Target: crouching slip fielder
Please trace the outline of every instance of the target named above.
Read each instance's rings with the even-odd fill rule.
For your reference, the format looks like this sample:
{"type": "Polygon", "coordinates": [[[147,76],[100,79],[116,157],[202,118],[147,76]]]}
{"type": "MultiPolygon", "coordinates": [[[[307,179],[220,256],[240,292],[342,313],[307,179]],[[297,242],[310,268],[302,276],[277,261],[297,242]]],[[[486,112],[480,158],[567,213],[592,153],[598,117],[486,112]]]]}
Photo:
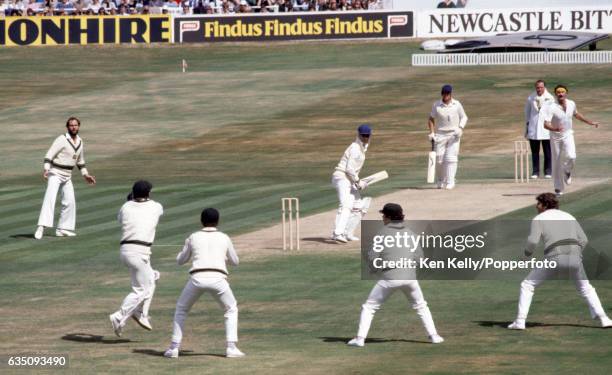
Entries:
{"type": "Polygon", "coordinates": [[[359,179],[359,173],[365,161],[365,155],[369,145],[370,138],[372,131],[370,125],[364,124],[358,127],[356,140],[346,149],[332,176],[332,184],[336,189],[339,201],[339,206],[335,221],[335,228],[332,235],[333,240],[344,243],[360,239],[354,236],[354,231],[359,224],[362,216],[366,213],[371,202],[371,198],[361,198],[360,191],[368,187],[367,182],[359,179]]]}
{"type": "Polygon", "coordinates": [[[155,289],[155,280],[159,278],[159,273],[152,268],[150,260],[151,250],[155,235],[156,227],[160,217],[163,213],[162,205],[150,199],[149,197],[152,186],[151,182],[140,180],[133,185],[131,197],[121,208],[118,215],[118,219],[122,229],[122,235],[120,245],[120,259],[128,267],[131,277],[132,292],[126,296],[119,310],[109,316],[116,335],[120,337],[127,320],[131,317],[143,328],[147,330],[153,330],[149,318],[149,310],[155,289]]]}
{"type": "MultiPolygon", "coordinates": [[[[438,335],[431,313],[423,295],[416,277],[414,270],[408,270],[392,269],[383,271],[382,277],[373,288],[362,307],[358,331],[356,337],[350,340],[347,344],[351,346],[363,347],[371,325],[374,315],[380,308],[383,303],[397,290],[401,290],[407,298],[409,297],[412,301],[412,308],[416,310],[429,337],[432,343],[436,344],[445,341],[442,337],[438,335]],[[398,279],[398,277],[405,278],[407,276],[412,279],[398,279]]],[[[384,230],[393,235],[399,232],[408,232],[408,228],[404,226],[403,221],[404,217],[402,208],[399,204],[387,203],[380,212],[383,214],[384,230]]],[[[422,249],[418,249],[415,253],[421,253],[422,249]]]]}
{"type": "Polygon", "coordinates": [[[550,193],[542,193],[537,198],[536,208],[539,214],[532,220],[530,233],[528,238],[525,252],[525,256],[531,256],[542,238],[545,247],[544,254],[545,258],[557,263],[557,269],[533,269],[521,284],[517,319],[507,327],[511,329],[524,330],[530,306],[535,289],[543,282],[558,275],[567,275],[574,280],[577,291],[587,302],[593,319],[599,319],[602,327],[612,327],[612,322],[605,313],[597,294],[587,278],[582,263],[582,252],[586,245],[588,240],[580,225],[572,215],[558,209],[559,203],[554,194],[550,193]]]}
{"type": "Polygon", "coordinates": [[[85,167],[84,150],[83,141],[78,135],[80,127],[80,119],[71,116],[66,123],[67,133],[57,137],[45,155],[43,177],[48,182],[34,238],[40,240],[43,236],[45,227],[53,227],[55,205],[58,191],[61,191],[61,208],[59,220],[55,236],[75,236],[76,207],[74,191],[71,177],[74,166],[78,167],[88,184],[95,185],[95,177],[90,175],[85,167]]]}
{"type": "Polygon", "coordinates": [[[434,103],[429,118],[428,125],[430,133],[429,140],[435,142],[437,187],[440,188],[453,189],[455,185],[455,176],[457,171],[460,140],[468,119],[460,102],[452,97],[452,86],[447,84],[443,86],[441,92],[442,98],[434,103]]]}
{"type": "Polygon", "coordinates": [[[189,272],[191,276],[187,282],[177,302],[174,318],[172,340],[170,347],[165,351],[164,356],[170,358],[177,358],[179,354],[179,348],[183,337],[184,323],[188,313],[193,305],[204,292],[211,294],[224,311],[227,346],[226,351],[226,357],[234,358],[246,355],[238,349],[236,345],[238,338],[238,311],[237,302],[227,281],[228,272],[226,262],[237,267],[239,260],[229,236],[217,230],[219,219],[219,212],[213,208],[207,208],[202,211],[201,216],[202,229],[188,237],[182,250],[177,257],[177,264],[182,265],[192,260],[192,266],[189,272]]]}
{"type": "Polygon", "coordinates": [[[551,131],[552,174],[553,178],[555,192],[558,196],[563,194],[565,184],[570,185],[572,181],[571,176],[575,164],[576,152],[573,131],[572,117],[575,117],[583,122],[596,128],[599,126],[599,123],[588,120],[582,114],[578,112],[574,101],[567,99],[568,88],[563,85],[557,85],[554,90],[557,98],[557,103],[551,103],[543,108],[544,116],[544,127],[551,131]]]}

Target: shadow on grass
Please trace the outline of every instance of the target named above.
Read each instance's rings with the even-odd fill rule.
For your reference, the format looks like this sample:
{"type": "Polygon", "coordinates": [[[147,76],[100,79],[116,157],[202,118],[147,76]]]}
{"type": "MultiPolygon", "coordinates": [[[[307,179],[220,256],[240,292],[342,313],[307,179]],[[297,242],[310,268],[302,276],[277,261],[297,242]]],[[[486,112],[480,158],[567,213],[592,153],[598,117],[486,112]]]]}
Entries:
{"type": "MultiPolygon", "coordinates": [[[[225,358],[225,355],[210,353],[196,353],[190,350],[179,350],[179,357],[196,356],[208,356],[225,358]]],[[[163,357],[164,351],[160,351],[151,349],[135,349],[131,352],[139,354],[143,354],[151,356],[163,357]]]]}
{"type": "Polygon", "coordinates": [[[431,184],[433,185],[423,186],[410,186],[398,187],[398,189],[411,190],[436,190],[438,189],[436,184],[431,184]]]}
{"type": "MultiPolygon", "coordinates": [[[[542,328],[551,327],[571,327],[588,328],[592,328],[601,329],[601,327],[597,325],[592,325],[572,324],[562,323],[550,324],[535,322],[526,322],[526,328],[535,328],[544,327],[542,328]]],[[[507,329],[507,326],[513,322],[509,321],[472,321],[472,323],[476,323],[481,326],[486,327],[497,327],[507,329]]]]}
{"type": "Polygon", "coordinates": [[[329,238],[321,237],[304,237],[306,238],[301,238],[301,240],[306,241],[313,242],[317,242],[327,244],[338,244],[338,242],[329,238]]]}
{"type": "Polygon", "coordinates": [[[63,340],[86,343],[116,344],[120,344],[124,343],[135,342],[128,339],[124,339],[106,338],[105,336],[88,334],[86,333],[70,333],[72,334],[67,334],[61,337],[62,341],[63,340]]]}
{"type": "Polygon", "coordinates": [[[528,193],[508,193],[506,194],[502,194],[502,196],[507,197],[511,197],[528,196],[535,196],[538,194],[528,193]]]}
{"type": "Polygon", "coordinates": [[[16,238],[14,239],[21,238],[34,239],[34,234],[29,233],[27,234],[18,234],[10,235],[11,238],[16,238]]]}
{"type": "MultiPolygon", "coordinates": [[[[422,344],[431,344],[431,341],[419,340],[395,339],[370,338],[368,338],[364,341],[368,344],[374,344],[395,342],[417,343],[422,344]]],[[[345,344],[354,337],[317,337],[324,342],[333,343],[341,342],[345,344]]]]}

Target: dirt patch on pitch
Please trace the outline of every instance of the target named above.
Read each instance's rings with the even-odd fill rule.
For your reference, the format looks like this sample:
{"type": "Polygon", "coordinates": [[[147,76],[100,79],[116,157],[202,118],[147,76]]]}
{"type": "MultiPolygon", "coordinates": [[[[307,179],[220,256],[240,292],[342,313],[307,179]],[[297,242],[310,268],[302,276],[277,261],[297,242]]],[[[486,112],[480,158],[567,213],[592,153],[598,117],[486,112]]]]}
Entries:
{"type": "MultiPolygon", "coordinates": [[[[537,194],[552,190],[552,180],[537,180],[527,184],[517,184],[513,182],[480,183],[460,184],[453,190],[440,190],[433,188],[415,188],[405,189],[374,198],[365,219],[370,220],[380,220],[379,211],[385,203],[394,202],[403,205],[407,220],[485,220],[532,205],[537,194]]],[[[360,247],[360,241],[339,244],[330,240],[336,212],[333,210],[300,219],[300,253],[341,251],[358,252],[360,247]]],[[[276,254],[289,255],[295,253],[282,250],[282,225],[278,224],[258,231],[245,234],[234,238],[234,243],[239,252],[247,258],[268,254],[276,254]]],[[[604,182],[606,179],[577,179],[574,183],[567,188],[568,193],[604,182]]],[[[330,190],[330,194],[336,193],[330,190]]]]}

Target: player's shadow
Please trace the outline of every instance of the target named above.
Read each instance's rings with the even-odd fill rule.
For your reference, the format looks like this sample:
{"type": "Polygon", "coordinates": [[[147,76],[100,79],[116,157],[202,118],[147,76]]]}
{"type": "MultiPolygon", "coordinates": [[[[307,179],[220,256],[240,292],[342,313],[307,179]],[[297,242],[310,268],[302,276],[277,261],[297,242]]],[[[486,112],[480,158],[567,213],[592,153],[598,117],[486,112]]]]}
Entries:
{"type": "MultiPolygon", "coordinates": [[[[196,353],[190,350],[179,350],[179,357],[196,356],[205,356],[220,357],[225,358],[225,355],[218,354],[212,353],[196,353]]],[[[164,351],[160,351],[151,349],[135,349],[131,352],[141,354],[158,357],[163,357],[164,351]]]]}
{"type": "MultiPolygon", "coordinates": [[[[560,323],[554,323],[552,324],[536,322],[526,322],[526,328],[535,328],[558,327],[571,327],[588,328],[592,328],[601,329],[601,327],[597,325],[584,325],[580,324],[560,323]]],[[[508,325],[512,323],[511,321],[472,321],[472,322],[484,327],[495,327],[507,329],[508,325]]]]}
{"type": "MultiPolygon", "coordinates": [[[[368,337],[365,341],[366,344],[376,344],[394,342],[418,343],[423,343],[430,344],[430,341],[420,340],[396,339],[369,338],[368,337]]],[[[345,344],[354,337],[317,337],[324,342],[331,343],[336,343],[340,342],[345,344]]]]}
{"type": "Polygon", "coordinates": [[[537,194],[529,193],[505,193],[507,194],[502,194],[502,196],[507,197],[512,197],[529,196],[534,196],[537,194]]]}
{"type": "Polygon", "coordinates": [[[321,237],[304,237],[306,238],[301,238],[301,240],[311,242],[317,242],[327,244],[338,244],[338,242],[329,238],[321,237]]]}
{"type": "Polygon", "coordinates": [[[85,343],[90,343],[113,344],[119,344],[133,342],[135,342],[129,339],[122,339],[108,338],[104,336],[99,335],[95,335],[84,333],[72,333],[62,336],[61,339],[64,340],[85,343]]]}
{"type": "Polygon", "coordinates": [[[34,239],[34,234],[28,233],[26,234],[18,234],[10,235],[11,238],[16,238],[14,239],[21,238],[34,239]]]}
{"type": "Polygon", "coordinates": [[[400,187],[400,189],[409,190],[438,190],[437,185],[433,184],[429,186],[410,186],[400,187]]]}

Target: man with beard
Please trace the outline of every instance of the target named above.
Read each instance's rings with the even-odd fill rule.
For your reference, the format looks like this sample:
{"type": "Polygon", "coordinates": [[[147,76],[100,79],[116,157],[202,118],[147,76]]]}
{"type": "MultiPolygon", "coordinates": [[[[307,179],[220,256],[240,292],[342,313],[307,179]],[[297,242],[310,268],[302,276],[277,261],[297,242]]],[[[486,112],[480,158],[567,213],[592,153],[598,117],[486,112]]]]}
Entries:
{"type": "Polygon", "coordinates": [[[38,240],[42,238],[45,227],[53,227],[55,204],[58,191],[61,191],[61,208],[59,221],[56,230],[56,236],[60,237],[67,236],[75,236],[76,206],[73,186],[71,179],[72,170],[77,167],[88,184],[95,185],[96,181],[95,177],[89,174],[85,166],[83,141],[78,135],[80,127],[80,119],[71,116],[66,123],[67,133],[57,137],[45,155],[43,177],[48,182],[34,238],[38,240]]]}

